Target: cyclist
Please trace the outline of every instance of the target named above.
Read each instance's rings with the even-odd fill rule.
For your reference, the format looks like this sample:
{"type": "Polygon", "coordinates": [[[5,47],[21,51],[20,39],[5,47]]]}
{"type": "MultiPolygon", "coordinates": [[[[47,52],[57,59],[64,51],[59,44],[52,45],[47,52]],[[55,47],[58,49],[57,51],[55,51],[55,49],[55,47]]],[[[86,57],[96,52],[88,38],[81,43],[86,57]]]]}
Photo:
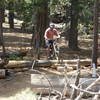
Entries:
{"type": "Polygon", "coordinates": [[[51,49],[50,45],[53,45],[54,39],[55,34],[57,37],[60,37],[59,33],[55,27],[55,25],[54,24],[50,24],[49,28],[47,28],[44,35],[45,41],[47,48],[48,59],[49,57],[50,59],[50,53],[49,53],[51,49]]]}

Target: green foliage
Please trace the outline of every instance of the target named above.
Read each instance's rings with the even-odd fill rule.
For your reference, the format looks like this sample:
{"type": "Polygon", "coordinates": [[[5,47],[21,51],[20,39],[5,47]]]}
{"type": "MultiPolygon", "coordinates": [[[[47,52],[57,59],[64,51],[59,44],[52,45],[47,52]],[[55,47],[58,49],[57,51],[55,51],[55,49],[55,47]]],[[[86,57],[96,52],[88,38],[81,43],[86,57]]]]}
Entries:
{"type": "Polygon", "coordinates": [[[50,0],[32,0],[32,1],[34,5],[38,5],[49,1],[50,0]]]}
{"type": "MultiPolygon", "coordinates": [[[[8,3],[10,2],[14,2],[14,9],[13,9],[18,19],[22,20],[26,23],[32,22],[32,15],[33,17],[36,13],[37,12],[43,12],[44,10],[44,8],[43,8],[45,4],[49,4],[48,5],[50,9],[50,15],[61,14],[61,16],[65,16],[69,21],[67,22],[69,26],[70,16],[70,12],[71,0],[0,0],[0,5],[5,5],[7,10],[8,8],[8,3]]],[[[79,0],[79,3],[74,6],[79,10],[79,24],[82,24],[85,28],[86,26],[86,30],[90,30],[89,25],[91,25],[92,27],[93,21],[93,11],[94,1],[96,0],[79,0]]]]}
{"type": "Polygon", "coordinates": [[[86,0],[84,1],[80,1],[79,6],[80,14],[79,12],[80,20],[82,23],[90,23],[91,19],[90,21],[91,16],[93,16],[93,8],[94,0],[87,0],[89,1],[86,0]]]}
{"type": "Polygon", "coordinates": [[[28,1],[32,1],[31,0],[27,0],[27,1],[26,3],[26,0],[21,0],[20,2],[16,1],[18,2],[15,2],[15,11],[18,16],[19,16],[20,20],[22,20],[27,23],[28,22],[32,21],[31,20],[32,14],[32,9],[33,7],[32,2],[28,2],[28,1]]]}
{"type": "Polygon", "coordinates": [[[60,14],[65,15],[66,10],[65,7],[66,5],[70,5],[70,4],[69,0],[50,0],[49,5],[50,11],[50,15],[60,14]]]}
{"type": "Polygon", "coordinates": [[[23,59],[23,57],[19,57],[15,55],[10,55],[9,58],[9,60],[19,60],[23,59]]]}

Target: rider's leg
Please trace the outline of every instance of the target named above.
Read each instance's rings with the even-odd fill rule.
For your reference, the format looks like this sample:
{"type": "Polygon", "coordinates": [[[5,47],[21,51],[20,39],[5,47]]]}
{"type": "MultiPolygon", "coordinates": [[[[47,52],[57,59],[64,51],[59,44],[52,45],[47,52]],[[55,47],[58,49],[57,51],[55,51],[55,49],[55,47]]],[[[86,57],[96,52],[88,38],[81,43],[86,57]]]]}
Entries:
{"type": "Polygon", "coordinates": [[[46,46],[46,55],[48,59],[50,56],[50,49],[49,40],[45,40],[46,46]]]}

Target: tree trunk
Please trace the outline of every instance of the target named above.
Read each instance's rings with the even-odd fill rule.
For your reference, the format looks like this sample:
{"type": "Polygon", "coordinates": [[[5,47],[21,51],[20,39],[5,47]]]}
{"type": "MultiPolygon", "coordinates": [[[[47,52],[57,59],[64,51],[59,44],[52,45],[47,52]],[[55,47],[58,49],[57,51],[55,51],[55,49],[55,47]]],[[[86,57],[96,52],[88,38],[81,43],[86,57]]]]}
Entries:
{"type": "Polygon", "coordinates": [[[48,25],[48,18],[49,20],[48,15],[48,3],[47,2],[43,2],[40,7],[41,7],[42,10],[38,11],[37,14],[37,32],[39,33],[40,41],[40,46],[44,46],[44,34],[46,29],[48,25]]]}
{"type": "Polygon", "coordinates": [[[12,28],[13,30],[14,26],[14,3],[13,2],[9,2],[9,22],[10,28],[12,28]]]}
{"type": "Polygon", "coordinates": [[[79,13],[78,9],[77,4],[78,6],[78,0],[71,0],[71,16],[70,14],[71,21],[70,28],[69,37],[68,44],[69,48],[73,49],[74,50],[78,49],[78,28],[77,30],[78,22],[78,11],[79,13]]]}
{"type": "Polygon", "coordinates": [[[2,19],[4,23],[5,21],[5,6],[3,6],[2,11],[2,15],[3,19],[2,19]]]}
{"type": "Polygon", "coordinates": [[[3,36],[3,25],[2,27],[3,19],[3,8],[4,7],[0,6],[0,44],[2,47],[3,51],[3,55],[5,55],[5,49],[3,36]]]}
{"type": "Polygon", "coordinates": [[[92,67],[94,63],[97,69],[97,59],[98,55],[97,57],[98,53],[98,17],[99,11],[99,7],[98,3],[99,5],[99,0],[95,0],[94,9],[94,34],[93,43],[92,56],[92,67]]]}

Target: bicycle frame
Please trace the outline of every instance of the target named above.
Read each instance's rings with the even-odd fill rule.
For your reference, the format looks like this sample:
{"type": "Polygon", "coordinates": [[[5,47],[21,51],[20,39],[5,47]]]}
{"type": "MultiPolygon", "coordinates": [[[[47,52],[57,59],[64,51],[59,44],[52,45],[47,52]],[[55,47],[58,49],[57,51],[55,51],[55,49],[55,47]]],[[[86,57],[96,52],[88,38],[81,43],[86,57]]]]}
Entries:
{"type": "Polygon", "coordinates": [[[53,44],[50,44],[50,47],[51,51],[50,49],[49,53],[51,59],[55,57],[58,61],[59,57],[59,48],[57,44],[57,40],[55,39],[53,42],[53,44]],[[52,54],[52,58],[51,56],[52,54]]]}
{"type": "Polygon", "coordinates": [[[57,44],[57,40],[56,39],[53,43],[54,54],[57,60],[59,59],[59,48],[57,44]]]}

